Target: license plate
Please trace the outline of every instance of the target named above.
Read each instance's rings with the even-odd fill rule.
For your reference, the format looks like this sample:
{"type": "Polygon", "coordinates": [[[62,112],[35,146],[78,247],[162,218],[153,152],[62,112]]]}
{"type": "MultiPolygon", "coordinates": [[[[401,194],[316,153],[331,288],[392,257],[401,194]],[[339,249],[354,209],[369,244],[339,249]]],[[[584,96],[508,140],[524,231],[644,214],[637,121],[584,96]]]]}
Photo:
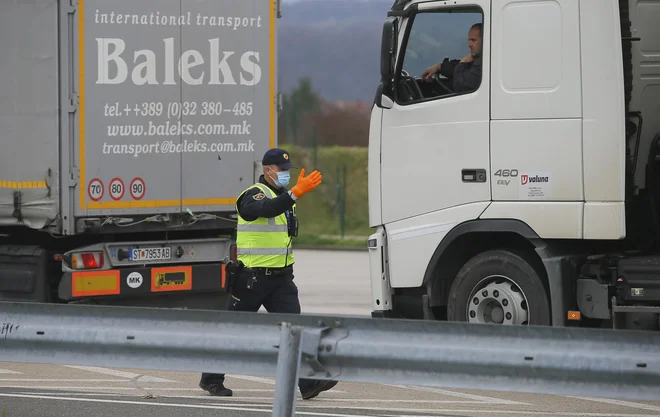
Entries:
{"type": "Polygon", "coordinates": [[[171,257],[171,247],[158,247],[156,248],[151,248],[131,249],[130,252],[129,259],[132,261],[148,261],[169,260],[171,257]]]}

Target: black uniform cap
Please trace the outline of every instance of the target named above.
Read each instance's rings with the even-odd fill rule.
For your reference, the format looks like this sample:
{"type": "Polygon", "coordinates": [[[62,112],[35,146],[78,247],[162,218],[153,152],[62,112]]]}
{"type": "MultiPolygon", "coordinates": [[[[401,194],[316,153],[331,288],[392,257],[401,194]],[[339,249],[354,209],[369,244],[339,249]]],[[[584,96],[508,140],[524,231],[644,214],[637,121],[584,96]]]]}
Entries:
{"type": "Polygon", "coordinates": [[[264,155],[262,161],[262,165],[277,165],[280,169],[284,170],[288,170],[297,167],[292,164],[290,160],[289,154],[286,150],[279,148],[272,148],[267,151],[264,155]]]}

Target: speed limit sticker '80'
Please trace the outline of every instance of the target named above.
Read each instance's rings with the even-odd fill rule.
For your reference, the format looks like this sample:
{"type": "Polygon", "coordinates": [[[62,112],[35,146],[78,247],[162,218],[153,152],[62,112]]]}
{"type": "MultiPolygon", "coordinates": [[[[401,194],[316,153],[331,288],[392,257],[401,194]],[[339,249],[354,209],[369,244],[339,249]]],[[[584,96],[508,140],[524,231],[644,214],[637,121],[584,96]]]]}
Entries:
{"type": "Polygon", "coordinates": [[[112,179],[109,185],[109,193],[112,199],[115,200],[119,200],[123,197],[125,192],[124,187],[125,189],[123,181],[119,178],[115,178],[113,179],[112,179]]]}

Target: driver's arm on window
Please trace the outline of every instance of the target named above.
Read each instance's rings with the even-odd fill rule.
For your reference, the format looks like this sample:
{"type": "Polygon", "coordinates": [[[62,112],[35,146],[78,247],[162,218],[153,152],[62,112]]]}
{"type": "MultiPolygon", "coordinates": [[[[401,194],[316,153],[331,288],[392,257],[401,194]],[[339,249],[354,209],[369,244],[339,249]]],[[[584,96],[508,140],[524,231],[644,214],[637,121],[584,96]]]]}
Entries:
{"type": "Polygon", "coordinates": [[[454,73],[453,85],[456,93],[478,89],[480,83],[482,74],[482,61],[480,60],[475,60],[470,63],[460,63],[456,65],[454,73]]]}
{"type": "Polygon", "coordinates": [[[447,58],[445,58],[442,63],[435,64],[425,69],[421,76],[422,80],[427,82],[431,82],[431,76],[437,72],[450,79],[454,76],[454,70],[455,66],[459,63],[459,60],[453,60],[451,61],[447,58]]]}
{"type": "Polygon", "coordinates": [[[455,71],[456,66],[459,64],[459,60],[455,59],[450,61],[447,57],[446,57],[440,65],[439,70],[440,74],[447,78],[451,80],[454,77],[455,71]]]}

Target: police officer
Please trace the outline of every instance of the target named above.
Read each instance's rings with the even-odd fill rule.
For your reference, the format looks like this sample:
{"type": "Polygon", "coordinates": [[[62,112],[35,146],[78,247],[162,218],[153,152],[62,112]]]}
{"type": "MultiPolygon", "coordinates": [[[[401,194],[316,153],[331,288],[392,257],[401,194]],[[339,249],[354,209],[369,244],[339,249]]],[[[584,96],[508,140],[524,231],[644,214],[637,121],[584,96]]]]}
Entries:
{"type": "MultiPolygon", "coordinates": [[[[274,148],[267,151],[262,159],[263,173],[257,183],[244,190],[237,199],[236,204],[238,213],[237,242],[238,265],[230,292],[229,310],[257,312],[263,304],[268,312],[300,314],[301,310],[293,273],[294,254],[291,245],[292,237],[297,236],[298,223],[295,213],[297,200],[317,187],[322,181],[321,172],[315,171],[305,177],[304,167],[300,173],[296,185],[289,190],[285,188],[289,183],[290,174],[289,169],[296,168],[291,162],[288,152],[279,148],[274,148]]],[[[214,396],[232,396],[232,390],[224,386],[224,374],[215,374],[203,373],[199,386],[214,396]]],[[[335,386],[337,382],[301,378],[298,383],[303,399],[310,399],[335,386]]]]}

